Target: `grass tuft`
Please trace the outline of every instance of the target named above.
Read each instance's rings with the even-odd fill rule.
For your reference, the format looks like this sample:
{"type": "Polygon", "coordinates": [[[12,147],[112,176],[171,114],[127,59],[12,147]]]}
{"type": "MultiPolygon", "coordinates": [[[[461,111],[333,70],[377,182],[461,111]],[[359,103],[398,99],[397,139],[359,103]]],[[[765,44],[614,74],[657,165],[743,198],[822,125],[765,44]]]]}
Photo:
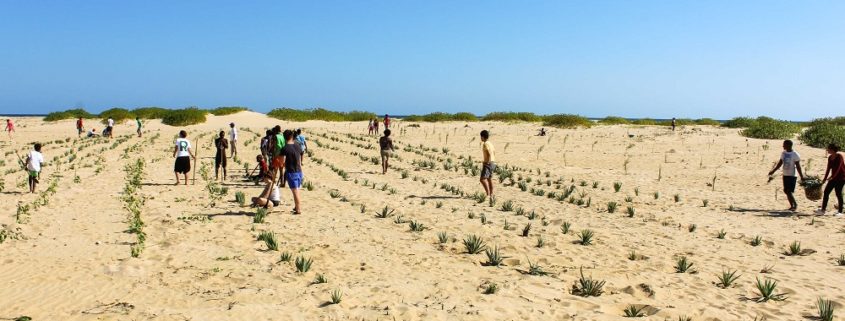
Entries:
{"type": "Polygon", "coordinates": [[[585,246],[590,245],[592,244],[592,240],[594,236],[594,232],[593,231],[589,229],[584,229],[586,230],[582,230],[578,235],[578,239],[579,237],[578,243],[585,246]]]}
{"type": "Polygon", "coordinates": [[[717,280],[717,285],[722,288],[729,288],[733,283],[735,281],[741,276],[739,275],[738,275],[736,270],[732,271],[728,271],[726,270],[721,273],[722,274],[717,275],[718,279],[717,280]]]}
{"type": "Polygon", "coordinates": [[[486,249],[486,245],[482,238],[475,235],[470,235],[462,241],[468,254],[476,254],[481,252],[486,249]]]}

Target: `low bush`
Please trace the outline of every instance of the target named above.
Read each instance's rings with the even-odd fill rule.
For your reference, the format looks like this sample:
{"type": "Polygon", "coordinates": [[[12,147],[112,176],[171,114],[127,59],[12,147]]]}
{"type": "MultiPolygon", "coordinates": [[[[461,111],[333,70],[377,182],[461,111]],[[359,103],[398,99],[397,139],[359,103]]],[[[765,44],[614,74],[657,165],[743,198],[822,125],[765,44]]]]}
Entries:
{"type": "Polygon", "coordinates": [[[695,124],[698,125],[721,126],[720,125],[722,124],[718,121],[710,118],[701,118],[695,120],[695,124]]]}
{"type": "Polygon", "coordinates": [[[360,111],[340,112],[332,111],[320,108],[303,110],[288,108],[280,108],[270,111],[267,115],[274,118],[291,121],[305,121],[312,120],[335,121],[364,121],[377,117],[374,113],[360,111]]]}
{"type": "Polygon", "coordinates": [[[657,125],[657,121],[653,120],[655,119],[647,118],[643,118],[641,119],[637,119],[632,121],[633,124],[636,125],[657,125]]]}
{"type": "Polygon", "coordinates": [[[244,111],[248,111],[249,109],[245,107],[240,107],[234,106],[236,107],[218,107],[214,109],[209,110],[208,112],[216,116],[219,116],[228,115],[244,111]]]}
{"type": "Polygon", "coordinates": [[[747,128],[752,126],[756,124],[756,120],[752,118],[748,117],[736,117],[729,120],[722,124],[723,127],[732,128],[747,128]]]}
{"type": "Polygon", "coordinates": [[[798,125],[785,121],[783,121],[761,116],[756,119],[753,125],[741,131],[741,135],[752,138],[765,139],[791,139],[800,129],[798,125]]]}
{"type": "Polygon", "coordinates": [[[543,117],[537,115],[533,113],[527,112],[491,112],[482,117],[482,120],[487,121],[497,121],[512,122],[517,121],[534,122],[538,122],[543,121],[543,117]]]}
{"type": "Polygon", "coordinates": [[[825,148],[829,143],[834,143],[840,146],[845,146],[845,126],[841,125],[834,121],[826,122],[821,122],[815,119],[811,124],[811,126],[799,135],[801,142],[807,145],[819,148],[825,148]]]}
{"type": "Polygon", "coordinates": [[[68,110],[55,112],[51,112],[44,117],[44,121],[56,121],[68,119],[88,118],[92,118],[96,117],[83,109],[72,109],[68,110]]]}
{"type": "Polygon", "coordinates": [[[162,123],[171,126],[184,126],[202,123],[205,122],[207,111],[199,109],[195,107],[168,111],[162,119],[162,123]]]}
{"type": "Polygon", "coordinates": [[[622,117],[614,116],[608,116],[598,121],[600,122],[598,123],[609,125],[625,124],[629,124],[632,122],[627,119],[622,117]]]}
{"type": "Polygon", "coordinates": [[[141,107],[143,108],[138,108],[131,110],[131,113],[138,117],[142,119],[161,119],[171,110],[166,108],[156,107],[141,107]]]}
{"type": "Polygon", "coordinates": [[[129,110],[122,108],[111,108],[100,113],[98,117],[102,118],[102,122],[105,124],[107,119],[111,118],[117,123],[123,122],[123,121],[136,118],[129,110]]]}
{"type": "Polygon", "coordinates": [[[455,121],[477,121],[480,119],[475,115],[468,112],[461,112],[454,114],[445,113],[441,112],[435,112],[423,115],[412,115],[404,117],[403,116],[403,120],[411,122],[432,122],[455,121]]]}
{"type": "Polygon", "coordinates": [[[557,114],[553,115],[543,116],[543,125],[548,126],[562,128],[591,127],[592,121],[584,117],[576,115],[566,114],[557,114]]]}

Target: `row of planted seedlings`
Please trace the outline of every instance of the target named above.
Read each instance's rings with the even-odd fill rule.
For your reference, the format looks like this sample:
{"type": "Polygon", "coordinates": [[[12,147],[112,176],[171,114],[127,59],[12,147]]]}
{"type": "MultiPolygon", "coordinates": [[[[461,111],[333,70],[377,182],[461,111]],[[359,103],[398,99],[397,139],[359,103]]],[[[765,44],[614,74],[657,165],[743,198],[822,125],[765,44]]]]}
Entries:
{"type": "Polygon", "coordinates": [[[136,236],[136,241],[130,245],[130,255],[133,257],[139,257],[145,248],[146,234],[143,229],[145,225],[142,216],[142,210],[145,202],[145,198],[140,192],[144,175],[144,158],[138,158],[133,162],[131,162],[124,166],[125,178],[125,184],[121,200],[128,214],[128,227],[127,232],[136,236]]]}
{"type": "MultiPolygon", "coordinates": [[[[468,253],[478,253],[483,247],[488,257],[488,265],[498,265],[502,256],[499,252],[498,248],[486,249],[482,239],[473,235],[464,240],[468,253]]],[[[760,302],[783,299],[783,296],[776,293],[777,281],[769,279],[762,280],[758,279],[755,285],[760,295],[756,300],[760,302]]],[[[738,278],[737,271],[725,270],[718,277],[718,284],[723,288],[729,287],[738,278]]],[[[693,264],[686,256],[681,256],[676,259],[675,272],[680,273],[687,273],[693,264]]],[[[578,243],[584,245],[591,244],[594,233],[590,230],[581,230],[578,243]]],[[[803,252],[798,242],[793,242],[784,254],[789,256],[802,255],[803,252]]],[[[831,301],[819,299],[818,303],[819,315],[823,318],[829,314],[825,312],[831,305],[831,301]]],[[[642,306],[632,305],[625,309],[625,316],[642,316],[642,306]]],[[[518,214],[524,211],[520,208],[515,209],[511,201],[505,201],[502,205],[502,211],[514,211],[518,214]]],[[[441,188],[454,194],[458,193],[463,196],[464,192],[458,188],[442,183],[441,188]]],[[[423,229],[423,224],[411,220],[410,226],[412,231],[423,229]]],[[[529,262],[529,271],[536,273],[541,273],[542,269],[534,264],[529,262]]],[[[445,243],[448,239],[447,233],[438,233],[438,242],[445,243]]],[[[607,212],[613,213],[618,205],[614,202],[608,202],[607,212]]],[[[564,222],[560,229],[564,234],[569,232],[570,226],[569,222],[564,222]]],[[[632,250],[628,256],[629,260],[637,260],[642,257],[632,250]]],[[[484,202],[484,195],[476,193],[472,196],[480,203],[484,202]]],[[[628,217],[634,217],[634,211],[632,206],[628,206],[626,213],[628,217]]],[[[384,207],[379,216],[385,217],[393,212],[384,207]]],[[[531,228],[530,222],[523,229],[523,236],[527,236],[531,228]]],[[[591,280],[585,280],[583,276],[577,283],[589,286],[591,280]]],[[[621,183],[615,182],[613,191],[618,193],[621,188],[621,183]]],[[[837,259],[837,264],[845,264],[845,254],[837,259]]],[[[726,232],[720,231],[715,238],[724,239],[726,232]]],[[[537,247],[542,247],[544,243],[542,237],[538,237],[537,247]]],[[[566,191],[570,195],[576,188],[572,184],[566,191]]],[[[759,245],[760,241],[759,235],[750,243],[759,245]]],[[[694,232],[696,228],[695,224],[690,224],[689,232],[694,232]]],[[[674,195],[675,203],[680,201],[679,195],[674,195]]],[[[530,220],[537,216],[532,212],[528,216],[530,220]]],[[[626,197],[626,203],[632,203],[630,197],[626,197]]],[[[593,182],[593,189],[597,188],[598,182],[593,182]]],[[[526,187],[522,184],[519,189],[526,191],[526,187]]],[[[582,181],[580,185],[585,188],[586,182],[582,181]]],[[[508,230],[508,224],[506,220],[504,229],[508,230]]],[[[482,214],[481,220],[484,225],[485,218],[482,214]]],[[[680,317],[681,320],[688,320],[688,317],[680,317]]],[[[535,191],[531,193],[541,197],[535,191]]],[[[659,197],[659,193],[655,193],[655,198],[659,197]]],[[[570,203],[579,203],[570,199],[570,203]]],[[[706,199],[702,205],[707,206],[706,199]]],[[[542,224],[547,225],[545,218],[542,224]]],[[[433,165],[426,166],[434,169],[433,165]]],[[[634,191],[638,195],[638,188],[634,191]]],[[[568,195],[560,197],[565,199],[568,195]]],[[[396,219],[401,222],[401,217],[396,219]]],[[[405,179],[406,174],[402,173],[405,179]]],[[[585,195],[581,195],[582,200],[585,195]]],[[[491,207],[495,204],[491,202],[491,207]]],[[[447,166],[446,170],[450,170],[447,166]]]]}

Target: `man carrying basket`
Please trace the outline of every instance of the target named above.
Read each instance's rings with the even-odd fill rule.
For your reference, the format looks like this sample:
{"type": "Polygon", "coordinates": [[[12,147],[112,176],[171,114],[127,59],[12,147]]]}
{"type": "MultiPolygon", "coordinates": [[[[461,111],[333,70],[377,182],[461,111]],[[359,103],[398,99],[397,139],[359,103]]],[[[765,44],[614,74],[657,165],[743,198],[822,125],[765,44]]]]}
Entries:
{"type": "Polygon", "coordinates": [[[783,190],[786,195],[790,205],[789,211],[797,211],[797,203],[793,195],[797,182],[796,171],[803,182],[804,176],[800,164],[800,155],[792,149],[794,143],[790,140],[785,140],[783,143],[783,150],[779,161],[769,173],[768,175],[772,176],[779,168],[783,167],[783,190]]]}

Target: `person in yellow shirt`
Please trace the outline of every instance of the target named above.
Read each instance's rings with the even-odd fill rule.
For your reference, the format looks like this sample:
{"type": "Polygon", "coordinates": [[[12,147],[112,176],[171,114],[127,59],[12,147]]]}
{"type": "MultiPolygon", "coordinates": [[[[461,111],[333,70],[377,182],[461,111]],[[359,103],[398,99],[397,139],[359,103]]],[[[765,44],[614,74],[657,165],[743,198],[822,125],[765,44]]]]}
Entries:
{"type": "Polygon", "coordinates": [[[486,130],[482,130],[480,134],[482,143],[482,148],[483,160],[480,181],[485,190],[486,195],[491,198],[493,198],[493,189],[492,176],[496,169],[495,158],[495,151],[491,142],[489,142],[489,132],[486,130]]]}

